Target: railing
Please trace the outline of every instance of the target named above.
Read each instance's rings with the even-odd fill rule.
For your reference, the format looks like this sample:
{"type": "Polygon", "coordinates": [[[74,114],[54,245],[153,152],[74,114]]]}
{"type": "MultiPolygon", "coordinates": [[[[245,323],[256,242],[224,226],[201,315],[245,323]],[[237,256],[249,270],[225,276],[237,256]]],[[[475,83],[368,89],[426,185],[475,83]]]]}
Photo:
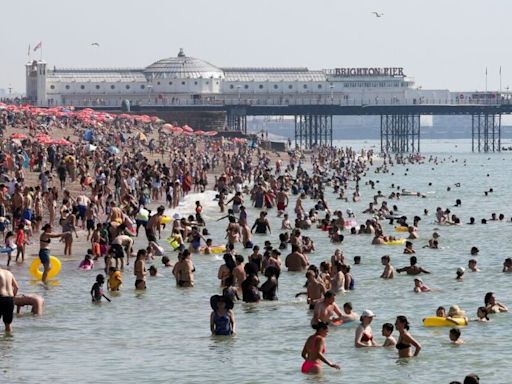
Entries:
{"type": "MultiPolygon", "coordinates": [[[[164,106],[175,107],[182,106],[186,107],[215,106],[303,106],[323,105],[354,107],[393,106],[418,106],[422,105],[429,106],[435,105],[446,106],[489,106],[512,105],[512,99],[508,98],[504,98],[500,100],[494,99],[482,99],[484,100],[470,99],[444,98],[445,99],[429,98],[416,98],[404,99],[395,97],[389,98],[360,98],[288,97],[259,98],[243,98],[209,99],[143,100],[130,101],[132,107],[136,106],[143,107],[160,107],[164,106]]],[[[100,101],[92,100],[80,100],[74,103],[73,100],[66,100],[73,105],[80,107],[121,107],[122,99],[117,100],[104,100],[100,101]]]]}

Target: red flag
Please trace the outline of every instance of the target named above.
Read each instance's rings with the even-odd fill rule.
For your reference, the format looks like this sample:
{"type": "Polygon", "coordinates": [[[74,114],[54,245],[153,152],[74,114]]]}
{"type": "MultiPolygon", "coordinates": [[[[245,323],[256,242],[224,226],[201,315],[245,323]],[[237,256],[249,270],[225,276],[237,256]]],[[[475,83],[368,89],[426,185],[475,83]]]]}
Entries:
{"type": "Polygon", "coordinates": [[[41,48],[42,46],[42,42],[40,41],[34,48],[33,50],[34,52],[41,48]]]}

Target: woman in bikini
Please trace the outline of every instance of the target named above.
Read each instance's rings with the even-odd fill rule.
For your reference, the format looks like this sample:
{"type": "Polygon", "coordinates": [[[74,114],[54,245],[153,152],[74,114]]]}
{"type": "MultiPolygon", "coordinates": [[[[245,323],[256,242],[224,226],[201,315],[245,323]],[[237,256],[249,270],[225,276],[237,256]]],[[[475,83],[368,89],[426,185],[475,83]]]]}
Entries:
{"type": "Polygon", "coordinates": [[[52,233],[52,226],[49,224],[45,224],[42,229],[43,231],[40,237],[40,244],[39,257],[44,269],[42,276],[42,282],[46,284],[48,272],[51,270],[50,263],[50,251],[49,247],[51,242],[51,238],[62,238],[63,233],[52,233]]]}
{"type": "Polygon", "coordinates": [[[413,356],[417,356],[421,349],[421,345],[413,338],[409,332],[409,322],[405,316],[397,316],[395,324],[396,329],[399,333],[399,337],[395,346],[398,351],[399,358],[407,358],[413,356]],[[414,346],[415,348],[414,354],[412,354],[411,346],[414,346]]]}
{"type": "Polygon", "coordinates": [[[355,334],[355,347],[357,348],[370,347],[374,347],[378,346],[373,337],[372,329],[370,325],[372,321],[375,316],[371,310],[364,310],[360,318],[361,324],[357,328],[355,334]]]}
{"type": "Polygon", "coordinates": [[[307,374],[317,374],[321,373],[322,369],[321,363],[323,362],[329,366],[336,369],[340,369],[340,366],[327,360],[325,356],[326,349],[325,344],[325,338],[329,331],[327,323],[320,322],[312,326],[316,331],[314,335],[309,336],[302,351],[302,356],[305,360],[301,369],[302,373],[307,374]]]}

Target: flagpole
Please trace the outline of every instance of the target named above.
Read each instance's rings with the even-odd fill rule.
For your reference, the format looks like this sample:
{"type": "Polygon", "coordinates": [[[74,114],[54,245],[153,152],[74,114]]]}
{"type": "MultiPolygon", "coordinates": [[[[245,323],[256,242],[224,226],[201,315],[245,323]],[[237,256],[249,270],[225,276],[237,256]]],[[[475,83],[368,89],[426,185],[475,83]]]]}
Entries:
{"type": "Polygon", "coordinates": [[[501,98],[502,88],[502,68],[500,65],[499,74],[499,88],[500,96],[501,98]]]}
{"type": "Polygon", "coordinates": [[[487,92],[488,88],[488,71],[486,66],[485,77],[485,92],[487,92]]]}

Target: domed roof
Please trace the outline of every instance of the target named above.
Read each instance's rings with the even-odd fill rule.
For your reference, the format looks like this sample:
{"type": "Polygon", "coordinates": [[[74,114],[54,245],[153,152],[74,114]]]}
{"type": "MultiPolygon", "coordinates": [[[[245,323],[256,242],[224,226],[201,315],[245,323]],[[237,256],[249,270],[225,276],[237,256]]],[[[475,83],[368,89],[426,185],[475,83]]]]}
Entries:
{"type": "Polygon", "coordinates": [[[172,57],[160,60],[155,62],[144,69],[144,73],[150,78],[174,78],[187,79],[210,78],[224,78],[224,73],[222,70],[207,62],[196,58],[186,56],[181,48],[180,51],[176,57],[172,57]]]}

